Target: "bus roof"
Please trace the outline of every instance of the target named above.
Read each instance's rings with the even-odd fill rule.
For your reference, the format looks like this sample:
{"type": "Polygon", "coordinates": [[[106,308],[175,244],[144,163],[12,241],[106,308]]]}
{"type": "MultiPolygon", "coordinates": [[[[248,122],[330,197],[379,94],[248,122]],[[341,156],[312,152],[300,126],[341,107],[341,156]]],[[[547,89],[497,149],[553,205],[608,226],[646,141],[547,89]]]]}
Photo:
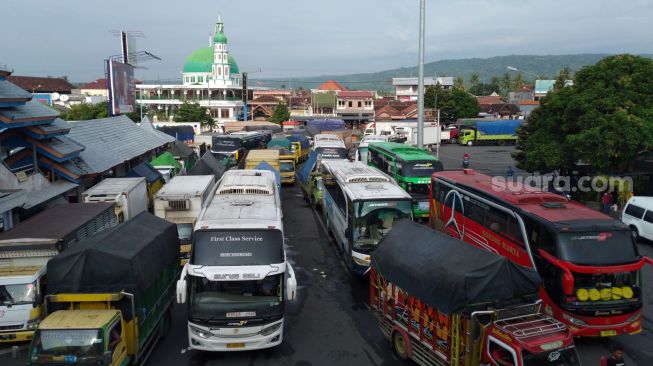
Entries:
{"type": "Polygon", "coordinates": [[[230,229],[249,228],[282,229],[281,204],[276,185],[274,174],[270,171],[250,170],[228,170],[219,182],[216,192],[211,201],[201,213],[196,224],[196,229],[230,229]]]}
{"type": "Polygon", "coordinates": [[[395,154],[400,160],[409,161],[421,161],[425,160],[438,161],[438,159],[425,151],[409,145],[393,142],[372,142],[369,144],[369,148],[375,148],[386,152],[391,154],[395,154]]]}
{"type": "Polygon", "coordinates": [[[470,169],[454,171],[443,171],[434,173],[432,178],[438,178],[460,186],[466,187],[488,196],[490,200],[499,201],[516,209],[535,216],[563,227],[574,221],[605,221],[601,224],[620,224],[618,221],[574,201],[570,201],[559,195],[527,186],[514,184],[509,187],[493,183],[493,177],[478,173],[470,169]]]}
{"type": "Polygon", "coordinates": [[[398,186],[394,181],[377,169],[358,161],[338,160],[328,160],[321,163],[326,170],[332,173],[344,190],[352,200],[385,199],[410,199],[410,195],[398,186]]]}
{"type": "Polygon", "coordinates": [[[341,140],[316,140],[314,143],[314,149],[326,147],[329,148],[346,148],[343,141],[341,140]]]}

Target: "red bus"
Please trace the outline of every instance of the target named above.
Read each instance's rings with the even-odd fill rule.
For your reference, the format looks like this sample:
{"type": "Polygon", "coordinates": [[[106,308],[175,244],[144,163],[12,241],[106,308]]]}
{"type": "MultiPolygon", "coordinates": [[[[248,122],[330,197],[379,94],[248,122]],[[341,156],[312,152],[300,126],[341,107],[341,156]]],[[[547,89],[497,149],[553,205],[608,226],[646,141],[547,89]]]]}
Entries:
{"type": "Polygon", "coordinates": [[[467,169],[460,171],[446,171],[434,173],[431,180],[430,226],[466,242],[504,256],[521,265],[535,268],[542,278],[540,296],[544,304],[544,311],[567,325],[575,336],[611,336],[641,332],[642,310],[641,278],[640,269],[647,263],[653,264],[652,259],[640,255],[630,229],[619,221],[559,195],[524,186],[507,186],[489,176],[467,169]]]}

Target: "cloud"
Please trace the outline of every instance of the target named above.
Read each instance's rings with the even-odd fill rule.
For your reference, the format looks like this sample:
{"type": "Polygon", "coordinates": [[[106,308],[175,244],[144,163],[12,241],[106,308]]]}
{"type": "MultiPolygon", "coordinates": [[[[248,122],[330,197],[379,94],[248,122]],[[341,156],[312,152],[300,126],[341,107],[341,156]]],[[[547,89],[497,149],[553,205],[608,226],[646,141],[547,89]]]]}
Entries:
{"type": "MultiPolygon", "coordinates": [[[[108,2],[69,0],[54,6],[47,0],[5,0],[2,7],[8,12],[0,25],[0,33],[11,36],[0,39],[0,64],[7,64],[21,74],[42,75],[68,75],[72,80],[81,81],[102,77],[104,58],[120,52],[120,42],[108,31],[112,29],[141,30],[147,37],[139,40],[138,46],[162,57],[162,62],[149,62],[138,74],[142,78],[178,78],[185,58],[195,49],[206,45],[219,12],[225,22],[230,50],[243,70],[261,68],[261,77],[300,76],[370,71],[413,65],[417,62],[419,4],[418,0],[339,0],[323,1],[287,0],[276,2],[261,0],[204,0],[177,2],[115,0],[108,2]]],[[[486,57],[509,54],[534,54],[648,52],[653,48],[648,24],[653,17],[653,5],[647,0],[616,1],[510,0],[460,0],[448,2],[427,1],[426,50],[427,61],[465,57],[486,57]]]]}

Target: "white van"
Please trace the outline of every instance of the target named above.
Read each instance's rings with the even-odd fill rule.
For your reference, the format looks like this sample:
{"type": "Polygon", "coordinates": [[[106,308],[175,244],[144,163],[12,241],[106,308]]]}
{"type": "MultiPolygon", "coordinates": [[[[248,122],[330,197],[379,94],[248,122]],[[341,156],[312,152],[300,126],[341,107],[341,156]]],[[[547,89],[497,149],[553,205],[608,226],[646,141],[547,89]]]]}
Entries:
{"type": "Polygon", "coordinates": [[[624,208],[622,215],[622,222],[630,227],[636,240],[639,236],[648,240],[653,240],[653,197],[631,197],[624,208]]]}

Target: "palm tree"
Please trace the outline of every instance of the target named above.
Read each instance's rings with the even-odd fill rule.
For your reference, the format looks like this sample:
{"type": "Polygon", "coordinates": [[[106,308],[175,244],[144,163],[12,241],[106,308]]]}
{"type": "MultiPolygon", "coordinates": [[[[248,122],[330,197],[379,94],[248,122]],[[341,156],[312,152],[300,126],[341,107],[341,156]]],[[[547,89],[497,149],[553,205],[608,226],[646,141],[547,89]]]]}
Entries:
{"type": "Polygon", "coordinates": [[[475,72],[471,74],[470,77],[469,82],[470,80],[470,86],[473,86],[471,87],[478,85],[480,82],[480,75],[477,73],[475,72]]]}

